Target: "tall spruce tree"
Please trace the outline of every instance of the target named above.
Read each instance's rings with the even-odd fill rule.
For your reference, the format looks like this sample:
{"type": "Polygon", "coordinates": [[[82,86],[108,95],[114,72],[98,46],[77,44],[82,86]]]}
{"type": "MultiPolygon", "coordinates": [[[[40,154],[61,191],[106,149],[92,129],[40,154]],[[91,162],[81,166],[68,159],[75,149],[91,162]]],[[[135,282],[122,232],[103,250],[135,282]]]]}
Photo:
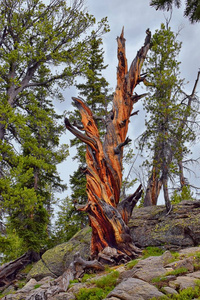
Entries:
{"type": "MultiPolygon", "coordinates": [[[[93,32],[92,34],[92,38],[88,44],[88,53],[87,68],[84,74],[85,79],[85,83],[78,84],[76,85],[79,90],[81,95],[87,103],[88,107],[92,109],[94,113],[96,122],[100,130],[100,134],[103,135],[105,127],[106,117],[108,113],[108,107],[110,99],[109,93],[108,83],[101,73],[107,67],[104,63],[104,53],[102,47],[102,39],[93,32]]],[[[70,221],[72,233],[75,229],[78,230],[87,223],[87,218],[85,214],[76,210],[76,205],[80,205],[87,202],[86,185],[86,177],[85,172],[86,168],[85,149],[85,144],[76,138],[71,141],[71,146],[75,146],[77,151],[76,155],[74,157],[78,164],[78,168],[70,178],[70,184],[72,192],[71,197],[71,205],[68,198],[68,205],[70,208],[65,214],[70,215],[73,220],[70,221]]],[[[81,121],[79,112],[76,108],[70,118],[73,124],[81,130],[81,121]]],[[[65,216],[66,220],[69,217],[65,216]]]]}
{"type": "Polygon", "coordinates": [[[146,69],[147,74],[147,87],[149,94],[144,103],[148,116],[146,120],[146,129],[140,139],[140,146],[142,150],[147,148],[149,152],[149,156],[146,163],[149,169],[149,176],[144,201],[144,206],[152,205],[156,205],[162,186],[167,210],[169,211],[171,207],[168,188],[170,178],[173,182],[176,176],[180,177],[180,165],[183,161],[183,158],[188,154],[189,150],[186,144],[194,140],[196,135],[189,124],[189,118],[192,112],[191,107],[188,103],[188,99],[182,91],[184,81],[180,79],[179,64],[177,58],[182,44],[178,42],[175,35],[167,25],[162,24],[160,30],[157,30],[152,39],[152,46],[146,69]]]}
{"type": "MultiPolygon", "coordinates": [[[[59,116],[54,112],[52,98],[63,99],[60,90],[72,84],[75,77],[83,73],[87,54],[87,44],[91,37],[86,32],[95,22],[94,17],[83,11],[84,0],[73,0],[71,6],[67,6],[65,1],[53,0],[48,5],[38,0],[1,0],[0,43],[0,89],[1,93],[0,100],[0,209],[8,219],[9,229],[12,233],[13,227],[21,239],[25,250],[32,250],[38,252],[40,248],[44,246],[47,235],[47,226],[49,222],[48,209],[52,192],[63,187],[55,167],[67,156],[67,150],[65,146],[59,148],[59,138],[63,128],[59,123],[59,116]]],[[[99,34],[106,30],[106,21],[104,18],[97,27],[99,34]]],[[[5,241],[5,236],[0,238],[5,241]]]]}
{"type": "MultiPolygon", "coordinates": [[[[10,124],[12,132],[17,136],[19,152],[15,156],[15,162],[9,172],[9,176],[3,176],[0,181],[1,193],[3,200],[3,207],[7,214],[7,226],[8,240],[13,231],[21,239],[21,254],[28,250],[39,253],[42,247],[46,247],[48,237],[48,227],[50,220],[49,209],[53,195],[57,191],[66,188],[62,183],[57,171],[56,165],[64,160],[68,154],[68,147],[65,145],[59,146],[60,137],[63,132],[63,127],[59,123],[60,116],[55,112],[52,102],[46,89],[42,87],[38,87],[24,96],[26,97],[18,103],[18,113],[16,117],[21,120],[21,122],[10,124]],[[20,113],[23,108],[23,114],[20,113]]],[[[42,79],[47,71],[41,67],[39,71],[42,79]]],[[[4,251],[7,254],[6,248],[4,251]]]]}

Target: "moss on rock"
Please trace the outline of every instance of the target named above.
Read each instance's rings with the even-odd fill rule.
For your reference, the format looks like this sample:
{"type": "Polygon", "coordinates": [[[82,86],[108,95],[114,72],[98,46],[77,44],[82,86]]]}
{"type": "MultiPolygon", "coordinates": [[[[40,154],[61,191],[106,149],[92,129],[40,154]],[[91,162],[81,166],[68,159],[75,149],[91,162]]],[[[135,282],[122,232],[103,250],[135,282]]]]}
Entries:
{"type": "Polygon", "coordinates": [[[42,260],[41,260],[36,263],[28,274],[27,276],[27,280],[31,280],[29,279],[34,278],[38,281],[45,277],[49,276],[54,277],[55,277],[55,276],[44,263],[42,260]]]}
{"type": "Polygon", "coordinates": [[[73,257],[76,252],[80,252],[81,256],[84,258],[88,258],[90,251],[91,230],[89,226],[86,226],[83,230],[79,231],[76,235],[67,242],[56,246],[53,248],[48,250],[42,255],[42,259],[36,263],[29,273],[27,278],[33,278],[37,279],[38,278],[40,279],[46,276],[53,276],[55,277],[60,276],[69,265],[73,259],[73,257]]]}

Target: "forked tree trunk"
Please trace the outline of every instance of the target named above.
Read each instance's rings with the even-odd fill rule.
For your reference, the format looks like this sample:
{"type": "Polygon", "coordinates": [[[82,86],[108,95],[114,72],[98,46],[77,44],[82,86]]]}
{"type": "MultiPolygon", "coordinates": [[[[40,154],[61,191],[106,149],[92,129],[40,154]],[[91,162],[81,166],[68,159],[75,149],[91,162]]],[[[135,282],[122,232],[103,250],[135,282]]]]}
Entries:
{"type": "Polygon", "coordinates": [[[87,171],[86,170],[88,200],[87,204],[79,209],[88,213],[90,222],[92,229],[91,256],[94,258],[99,256],[105,258],[106,255],[112,253],[116,260],[134,258],[141,250],[133,245],[129,229],[127,225],[133,209],[141,195],[141,185],[134,194],[121,202],[119,202],[120,198],[120,191],[122,184],[122,169],[123,147],[131,141],[127,136],[128,126],[134,104],[142,97],[133,94],[133,90],[137,84],[144,80],[144,77],[140,76],[140,71],[148,50],[149,50],[151,33],[147,30],[147,34],[144,45],[138,52],[128,71],[127,61],[125,53],[125,44],[124,33],[122,29],[121,36],[117,38],[118,51],[117,85],[114,96],[112,112],[107,121],[107,127],[104,142],[101,142],[98,130],[92,113],[82,99],[76,98],[72,98],[80,112],[85,133],[84,134],[71,125],[68,119],[65,119],[66,128],[87,145],[86,155],[87,171]]]}

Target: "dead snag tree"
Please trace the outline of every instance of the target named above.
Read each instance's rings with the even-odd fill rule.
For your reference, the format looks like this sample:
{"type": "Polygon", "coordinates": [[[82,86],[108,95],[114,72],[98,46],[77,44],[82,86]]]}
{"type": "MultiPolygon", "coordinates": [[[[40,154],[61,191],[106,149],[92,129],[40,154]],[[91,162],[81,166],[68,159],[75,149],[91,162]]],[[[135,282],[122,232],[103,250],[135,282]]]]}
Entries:
{"type": "Polygon", "coordinates": [[[66,117],[65,124],[67,129],[87,145],[86,154],[87,172],[86,170],[88,203],[79,209],[88,213],[90,222],[92,229],[91,254],[93,258],[97,257],[101,259],[109,261],[111,256],[116,261],[123,259],[127,260],[136,257],[140,251],[137,247],[133,245],[131,236],[127,225],[133,209],[140,197],[142,190],[140,185],[134,194],[120,202],[120,191],[122,184],[122,169],[123,147],[131,141],[127,136],[129,120],[132,114],[133,105],[143,96],[133,95],[133,89],[146,78],[140,74],[143,63],[149,49],[151,34],[149,30],[146,31],[147,35],[144,44],[138,52],[128,71],[128,69],[125,51],[125,44],[124,31],[122,30],[121,36],[117,38],[118,50],[117,86],[114,94],[112,111],[107,120],[107,127],[103,142],[101,142],[99,132],[92,113],[82,99],[76,98],[72,98],[74,102],[79,110],[82,117],[82,122],[85,133],[84,134],[71,125],[66,117]]]}

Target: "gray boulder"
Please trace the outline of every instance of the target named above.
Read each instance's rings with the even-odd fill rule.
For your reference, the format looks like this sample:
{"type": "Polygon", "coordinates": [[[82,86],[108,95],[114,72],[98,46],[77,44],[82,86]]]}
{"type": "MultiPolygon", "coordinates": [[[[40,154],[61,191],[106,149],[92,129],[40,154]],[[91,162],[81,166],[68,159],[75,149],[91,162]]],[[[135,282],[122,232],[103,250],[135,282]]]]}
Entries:
{"type": "Polygon", "coordinates": [[[142,280],[135,278],[129,278],[124,280],[120,283],[120,284],[116,286],[112,292],[108,295],[106,299],[114,299],[111,297],[116,297],[117,299],[128,300],[146,300],[150,299],[154,297],[160,297],[164,295],[163,293],[159,292],[157,288],[154,286],[142,280]]]}
{"type": "Polygon", "coordinates": [[[128,278],[132,277],[137,278],[146,281],[150,283],[152,279],[157,277],[159,276],[163,276],[166,274],[166,270],[165,265],[172,257],[171,252],[167,251],[161,256],[152,256],[138,262],[132,269],[121,274],[120,279],[128,278]]]}

